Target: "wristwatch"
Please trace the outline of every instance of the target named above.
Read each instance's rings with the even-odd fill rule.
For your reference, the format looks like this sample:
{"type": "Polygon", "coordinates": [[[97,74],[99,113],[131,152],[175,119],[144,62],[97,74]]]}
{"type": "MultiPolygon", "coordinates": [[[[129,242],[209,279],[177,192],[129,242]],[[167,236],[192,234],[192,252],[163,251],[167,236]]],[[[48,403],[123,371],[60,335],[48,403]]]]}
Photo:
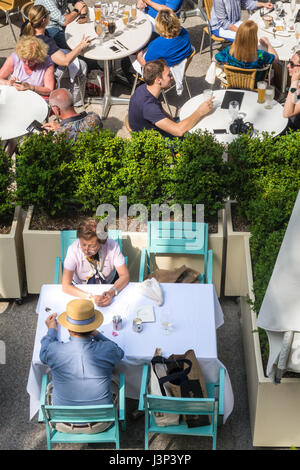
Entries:
{"type": "Polygon", "coordinates": [[[295,93],[297,90],[297,88],[287,88],[287,91],[293,93],[295,93]]]}
{"type": "Polygon", "coordinates": [[[73,11],[74,13],[74,11],[79,14],[79,10],[76,8],[74,8],[73,11]]]}
{"type": "Polygon", "coordinates": [[[118,291],[113,285],[112,290],[114,291],[114,295],[117,296],[118,295],[118,291]]]}

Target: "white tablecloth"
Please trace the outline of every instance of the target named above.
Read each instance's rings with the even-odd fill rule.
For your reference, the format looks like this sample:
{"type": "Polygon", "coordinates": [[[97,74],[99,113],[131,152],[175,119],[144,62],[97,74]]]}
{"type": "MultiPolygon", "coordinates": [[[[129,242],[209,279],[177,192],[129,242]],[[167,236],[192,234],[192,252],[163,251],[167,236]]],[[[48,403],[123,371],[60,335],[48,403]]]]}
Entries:
{"type": "Polygon", "coordinates": [[[6,140],[22,136],[27,133],[26,128],[31,124],[34,119],[42,123],[46,119],[48,112],[48,107],[44,99],[36,93],[29,90],[27,91],[17,91],[15,87],[11,86],[0,85],[0,139],[6,140]]]}
{"type": "MultiPolygon", "coordinates": [[[[217,353],[216,329],[224,323],[223,314],[213,285],[187,284],[161,284],[164,295],[164,303],[160,308],[150,299],[141,294],[139,289],[140,283],[130,283],[113,301],[109,307],[99,308],[104,315],[104,322],[99,329],[105,336],[114,341],[124,350],[125,356],[117,369],[117,373],[124,372],[126,377],[126,396],[138,400],[143,363],[150,362],[156,348],[160,347],[164,356],[167,357],[171,354],[183,354],[189,349],[193,349],[200,364],[205,378],[207,382],[214,382],[218,380],[219,367],[223,364],[218,360],[217,353]],[[143,323],[143,332],[139,333],[134,332],[131,324],[138,306],[149,304],[154,306],[156,322],[150,323],[143,323]],[[164,334],[159,321],[161,313],[167,308],[171,312],[173,329],[169,335],[164,334]],[[116,314],[121,314],[123,321],[123,329],[117,332],[118,336],[113,336],[112,317],[116,314]]],[[[47,332],[45,321],[50,312],[45,311],[46,306],[51,308],[51,313],[55,312],[59,314],[63,312],[68,301],[75,298],[62,292],[61,285],[43,285],[41,291],[36,310],[39,316],[38,320],[33,354],[27,387],[27,391],[30,395],[30,420],[35,415],[39,408],[40,390],[42,375],[47,372],[47,367],[41,363],[39,356],[41,339],[47,332]]],[[[225,387],[225,421],[232,411],[234,401],[230,379],[227,372],[225,387]]],[[[101,293],[110,287],[99,285],[90,286],[83,285],[82,289],[95,293],[101,293]]],[[[67,330],[59,326],[59,340],[68,341],[69,335],[67,330]]]]}
{"type": "MultiPolygon", "coordinates": [[[[255,133],[258,134],[263,131],[270,132],[274,132],[276,136],[285,129],[288,120],[282,116],[283,110],[282,106],[273,99],[273,109],[265,109],[265,103],[261,104],[257,103],[257,93],[245,90],[231,90],[245,93],[243,99],[239,113],[245,122],[251,122],[254,127],[255,133]]],[[[226,129],[228,133],[231,122],[231,118],[228,109],[220,109],[226,90],[213,90],[213,96],[215,96],[213,110],[196,124],[189,132],[194,132],[199,129],[206,130],[213,133],[213,129],[226,129]]],[[[180,111],[180,121],[191,115],[204,100],[203,93],[192,98],[184,104],[180,111]]],[[[238,135],[229,134],[214,134],[217,140],[224,143],[229,143],[236,139],[238,135]]]]}

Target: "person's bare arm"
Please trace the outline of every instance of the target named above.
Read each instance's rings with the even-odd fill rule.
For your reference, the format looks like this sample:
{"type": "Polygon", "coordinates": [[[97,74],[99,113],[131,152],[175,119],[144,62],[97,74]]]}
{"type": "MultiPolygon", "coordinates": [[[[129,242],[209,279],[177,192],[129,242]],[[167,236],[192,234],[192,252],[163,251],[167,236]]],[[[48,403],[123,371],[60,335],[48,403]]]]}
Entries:
{"type": "Polygon", "coordinates": [[[90,43],[90,41],[89,37],[84,35],[80,43],[72,50],[68,53],[66,54],[60,50],[56,51],[55,53],[51,55],[51,60],[56,64],[62,66],[67,66],[79,55],[80,55],[81,51],[87,47],[90,43]]]}
{"type": "Polygon", "coordinates": [[[13,72],[14,69],[13,60],[11,56],[9,56],[3,65],[0,70],[0,84],[5,85],[11,85],[13,82],[13,80],[9,80],[9,78],[13,72]]]}
{"type": "Polygon", "coordinates": [[[143,0],[146,4],[154,9],[159,12],[159,11],[164,10],[172,10],[172,9],[164,5],[154,2],[151,0],[143,0]]]}
{"type": "Polygon", "coordinates": [[[259,41],[261,45],[267,48],[267,52],[274,55],[275,57],[275,61],[277,61],[279,59],[276,51],[271,44],[268,38],[264,37],[261,37],[259,41]]]}
{"type": "Polygon", "coordinates": [[[176,122],[168,118],[163,119],[155,123],[156,127],[176,137],[180,137],[184,135],[188,131],[194,127],[201,119],[211,111],[213,104],[212,102],[213,98],[211,98],[200,105],[190,116],[179,122],[176,122]]]}
{"type": "Polygon", "coordinates": [[[62,278],[62,291],[73,296],[78,297],[83,299],[87,299],[89,297],[93,297],[93,296],[85,291],[81,290],[81,289],[74,286],[73,286],[72,282],[74,273],[74,271],[66,270],[68,269],[64,268],[62,278]]]}
{"type": "MultiPolygon", "coordinates": [[[[117,272],[119,276],[113,287],[118,291],[118,293],[129,283],[130,277],[128,269],[126,265],[127,264],[124,264],[117,268],[116,269],[117,272]]],[[[104,298],[98,301],[96,299],[96,304],[99,306],[106,306],[110,304],[112,300],[115,295],[114,289],[110,288],[109,290],[104,292],[103,296],[104,298]]]]}
{"type": "Polygon", "coordinates": [[[65,26],[66,26],[77,18],[81,13],[85,13],[87,12],[87,8],[86,4],[82,1],[79,1],[75,3],[74,8],[78,10],[78,14],[76,11],[72,10],[73,11],[64,15],[65,19],[65,26]]]}
{"type": "Polygon", "coordinates": [[[48,67],[44,75],[44,85],[42,86],[38,86],[32,85],[27,82],[23,82],[20,84],[14,83],[13,86],[19,91],[23,91],[30,90],[35,92],[41,95],[47,96],[54,90],[55,86],[54,70],[54,66],[52,65],[48,67]]]}
{"type": "MultiPolygon", "coordinates": [[[[294,101],[295,97],[295,93],[291,93],[290,90],[285,101],[283,112],[283,116],[286,118],[289,118],[294,116],[300,113],[300,99],[296,104],[294,101]]],[[[293,73],[291,80],[290,88],[298,88],[298,93],[299,91],[298,80],[300,80],[300,71],[298,72],[293,73]]]]}

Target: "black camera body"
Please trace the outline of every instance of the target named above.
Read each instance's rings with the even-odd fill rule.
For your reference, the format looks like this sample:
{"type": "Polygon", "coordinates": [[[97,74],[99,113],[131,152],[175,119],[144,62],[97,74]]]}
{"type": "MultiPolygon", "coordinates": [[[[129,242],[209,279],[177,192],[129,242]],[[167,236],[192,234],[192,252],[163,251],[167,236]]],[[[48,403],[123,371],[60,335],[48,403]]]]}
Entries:
{"type": "Polygon", "coordinates": [[[249,122],[244,122],[242,118],[236,118],[230,126],[230,132],[233,134],[245,134],[249,132],[249,130],[252,135],[253,129],[253,124],[249,122]]]}

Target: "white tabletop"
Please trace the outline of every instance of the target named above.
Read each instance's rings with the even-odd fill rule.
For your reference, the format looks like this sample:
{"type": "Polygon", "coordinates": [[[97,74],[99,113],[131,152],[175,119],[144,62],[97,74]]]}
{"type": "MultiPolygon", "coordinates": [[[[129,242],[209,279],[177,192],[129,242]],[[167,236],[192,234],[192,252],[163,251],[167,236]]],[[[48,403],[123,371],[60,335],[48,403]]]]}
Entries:
{"type": "Polygon", "coordinates": [[[42,97],[36,93],[31,91],[17,91],[15,87],[11,86],[0,85],[0,139],[6,140],[22,136],[27,133],[26,128],[35,120],[42,122],[44,121],[48,113],[48,105],[42,97]]]}
{"type": "MultiPolygon", "coordinates": [[[[281,46],[274,47],[277,53],[280,60],[284,61],[288,61],[292,54],[292,49],[298,42],[295,35],[295,32],[287,32],[289,31],[282,32],[278,31],[276,34],[276,39],[280,42],[281,46]]],[[[258,24],[258,38],[267,37],[271,42],[274,38],[272,28],[266,29],[263,20],[261,19],[259,10],[256,10],[254,14],[248,18],[254,21],[258,24]]],[[[285,17],[285,19],[288,26],[288,18],[291,16],[290,3],[283,4],[285,10],[287,14],[285,17]]],[[[294,18],[300,8],[300,5],[296,5],[295,13],[293,15],[294,18]]],[[[276,14],[274,10],[269,15],[276,19],[276,14]]],[[[284,23],[280,22],[275,21],[278,26],[284,23]]]]}
{"type": "MultiPolygon", "coordinates": [[[[257,103],[257,93],[246,90],[231,90],[244,92],[244,95],[240,110],[240,115],[245,122],[250,122],[254,125],[255,135],[259,135],[263,131],[278,134],[284,130],[287,124],[288,120],[283,117],[283,109],[281,105],[273,99],[273,109],[265,109],[265,103],[261,104],[257,103]]],[[[231,123],[231,119],[229,114],[228,109],[221,109],[222,100],[225,94],[226,90],[213,90],[213,96],[215,96],[213,110],[193,127],[189,132],[194,132],[199,129],[206,130],[212,133],[214,129],[225,129],[229,132],[229,127],[231,123]]],[[[180,110],[180,121],[191,115],[195,110],[204,100],[203,94],[200,94],[187,101],[180,110]]],[[[228,133],[229,134],[214,134],[218,142],[229,143],[239,136],[228,133]]]]}
{"type": "MultiPolygon", "coordinates": [[[[95,60],[114,60],[123,58],[136,52],[142,48],[150,39],[152,32],[152,25],[148,18],[149,17],[139,10],[137,10],[137,17],[135,23],[144,20],[146,21],[142,24],[138,25],[125,30],[125,27],[122,20],[122,17],[117,19],[116,24],[115,38],[104,41],[103,45],[99,45],[97,39],[91,43],[89,47],[83,51],[82,55],[87,58],[95,60]],[[110,49],[114,44],[115,39],[121,42],[127,49],[119,47],[119,51],[115,52],[110,49]]],[[[75,48],[81,40],[84,33],[92,38],[98,37],[97,36],[94,29],[94,21],[89,21],[84,24],[80,24],[74,21],[72,23],[68,24],[65,31],[67,43],[71,49],[75,48]]]]}
{"type": "MultiPolygon", "coordinates": [[[[144,296],[140,290],[140,283],[130,283],[113,301],[109,307],[99,308],[104,316],[104,323],[98,328],[105,336],[114,341],[124,350],[125,356],[117,368],[117,372],[124,372],[126,376],[126,395],[131,398],[138,399],[143,364],[150,361],[157,347],[162,348],[163,355],[167,357],[173,353],[182,354],[193,348],[202,368],[205,379],[209,382],[218,380],[218,373],[221,363],[217,357],[217,350],[216,329],[224,323],[223,314],[213,285],[189,284],[161,284],[164,296],[164,303],[160,308],[151,299],[144,296]],[[132,328],[132,323],[137,308],[146,304],[153,305],[156,321],[152,323],[144,323],[142,333],[135,333],[132,328]],[[170,310],[172,318],[172,331],[167,336],[162,330],[159,319],[161,314],[166,308],[170,310]],[[117,314],[121,315],[124,327],[113,336],[112,317],[117,314]]],[[[47,371],[47,367],[42,364],[39,358],[41,338],[48,332],[44,321],[50,313],[45,311],[46,306],[51,308],[51,312],[62,313],[68,301],[75,298],[62,292],[61,285],[43,285],[41,291],[36,310],[39,315],[36,334],[32,362],[28,381],[27,390],[30,395],[30,420],[39,409],[39,397],[42,374],[47,371]]],[[[233,409],[233,394],[228,374],[226,374],[225,399],[225,421],[233,409]]],[[[110,286],[97,285],[85,285],[80,287],[88,292],[101,293],[110,286]]],[[[68,341],[69,335],[67,330],[59,326],[58,338],[63,341],[68,341]]]]}

